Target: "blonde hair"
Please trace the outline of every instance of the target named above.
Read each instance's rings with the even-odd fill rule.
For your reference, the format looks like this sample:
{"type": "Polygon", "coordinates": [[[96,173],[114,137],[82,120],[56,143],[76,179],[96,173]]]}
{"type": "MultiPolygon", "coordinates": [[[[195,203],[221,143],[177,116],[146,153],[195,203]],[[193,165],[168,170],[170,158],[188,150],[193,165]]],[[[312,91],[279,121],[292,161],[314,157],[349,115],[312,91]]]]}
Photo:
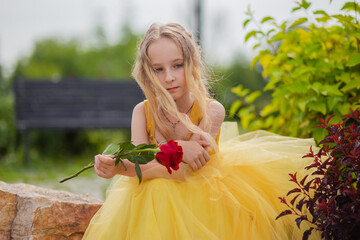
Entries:
{"type": "Polygon", "coordinates": [[[165,25],[153,24],[149,28],[139,46],[137,58],[134,66],[132,74],[144,93],[149,103],[155,124],[163,135],[168,141],[172,128],[163,122],[159,116],[162,110],[177,118],[193,133],[198,133],[214,147],[216,146],[215,141],[208,132],[211,128],[211,121],[207,113],[207,99],[210,97],[208,85],[208,76],[201,58],[201,50],[192,37],[192,34],[180,25],[175,23],[170,23],[165,25]],[[184,60],[185,76],[187,86],[195,99],[198,103],[201,110],[202,118],[204,125],[204,131],[192,123],[186,114],[178,112],[176,104],[172,97],[160,83],[156,76],[147,53],[148,48],[151,43],[161,38],[167,38],[173,40],[178,47],[182,50],[184,60]]]}

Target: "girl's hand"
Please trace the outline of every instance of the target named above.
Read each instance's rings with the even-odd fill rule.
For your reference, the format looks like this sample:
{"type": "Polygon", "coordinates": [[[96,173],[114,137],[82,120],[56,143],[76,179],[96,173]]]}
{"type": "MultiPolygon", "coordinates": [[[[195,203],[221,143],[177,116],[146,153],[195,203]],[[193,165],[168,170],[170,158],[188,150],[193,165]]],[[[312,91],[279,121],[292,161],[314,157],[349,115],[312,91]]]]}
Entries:
{"type": "Polygon", "coordinates": [[[120,165],[121,164],[117,164],[115,167],[115,160],[113,155],[107,155],[99,154],[95,156],[95,162],[94,169],[97,175],[104,178],[109,179],[118,174],[121,172],[120,165]]]}
{"type": "Polygon", "coordinates": [[[182,146],[183,150],[183,162],[189,164],[194,171],[198,170],[202,167],[210,160],[210,156],[206,150],[205,150],[210,144],[203,140],[200,140],[196,141],[178,141],[178,143],[182,146]]]}

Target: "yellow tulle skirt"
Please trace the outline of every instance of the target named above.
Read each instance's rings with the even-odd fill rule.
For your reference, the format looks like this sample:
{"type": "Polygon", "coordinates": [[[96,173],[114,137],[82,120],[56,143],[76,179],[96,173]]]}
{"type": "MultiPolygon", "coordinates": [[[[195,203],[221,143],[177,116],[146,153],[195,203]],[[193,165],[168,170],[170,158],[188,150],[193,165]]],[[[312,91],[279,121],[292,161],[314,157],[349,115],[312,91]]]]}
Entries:
{"type": "MultiPolygon", "coordinates": [[[[220,142],[219,153],[212,155],[211,159],[200,171],[192,172],[186,165],[181,167],[180,171],[171,175],[164,172],[164,177],[145,179],[140,185],[137,178],[121,177],[115,178],[107,193],[106,201],[100,210],[96,213],[84,235],[84,239],[161,239],[168,240],[179,239],[183,240],[198,239],[230,240],[241,239],[247,240],[278,239],[302,239],[302,233],[308,227],[304,221],[301,225],[301,230],[298,230],[294,221],[295,217],[287,216],[275,220],[278,214],[287,208],[283,205],[277,197],[282,197],[291,189],[295,187],[294,183],[290,182],[288,173],[296,172],[300,175],[305,174],[304,166],[308,165],[311,159],[303,159],[302,156],[309,152],[310,145],[316,146],[312,139],[302,139],[280,136],[264,131],[257,131],[234,137],[229,140],[220,142]]],[[[310,239],[319,239],[319,235],[312,234],[310,239]]]]}

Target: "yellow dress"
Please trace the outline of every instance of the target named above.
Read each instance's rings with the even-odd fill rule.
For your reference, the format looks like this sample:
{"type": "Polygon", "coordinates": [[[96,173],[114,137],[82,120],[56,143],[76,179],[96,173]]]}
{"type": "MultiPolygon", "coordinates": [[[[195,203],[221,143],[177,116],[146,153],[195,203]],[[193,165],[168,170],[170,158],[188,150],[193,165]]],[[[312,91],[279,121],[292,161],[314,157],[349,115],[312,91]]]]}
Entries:
{"type": "MultiPolygon", "coordinates": [[[[281,136],[265,131],[257,131],[230,138],[232,139],[219,143],[219,153],[212,155],[210,161],[200,170],[193,172],[186,164],[182,164],[179,171],[168,174],[165,168],[148,170],[164,172],[163,177],[152,179],[145,179],[140,185],[137,178],[133,178],[122,176],[115,178],[108,190],[105,203],[95,215],[91,221],[84,235],[84,239],[124,239],[135,240],[139,239],[174,240],[178,239],[183,240],[233,240],[237,239],[252,240],[275,239],[302,239],[302,232],[297,229],[293,217],[285,216],[275,221],[276,216],[285,209],[285,205],[280,203],[278,197],[282,197],[291,189],[295,187],[289,180],[288,174],[297,171],[299,175],[309,162],[301,157],[309,151],[310,145],[315,145],[312,139],[301,139],[281,136]]],[[[145,109],[147,120],[147,128],[150,140],[154,141],[154,127],[149,108],[146,102],[145,109]]],[[[189,117],[196,124],[200,122],[201,116],[195,103],[189,117]]],[[[309,239],[317,239],[320,237],[313,233],[309,239]]],[[[308,229],[303,221],[302,231],[308,229]]]]}

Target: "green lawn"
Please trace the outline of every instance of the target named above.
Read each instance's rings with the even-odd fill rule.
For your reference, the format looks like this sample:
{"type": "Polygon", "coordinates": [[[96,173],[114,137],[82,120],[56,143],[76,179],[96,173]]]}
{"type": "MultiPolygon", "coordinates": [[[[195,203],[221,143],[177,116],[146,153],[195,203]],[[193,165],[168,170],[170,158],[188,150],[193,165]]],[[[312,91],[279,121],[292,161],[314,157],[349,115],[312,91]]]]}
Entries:
{"type": "Polygon", "coordinates": [[[93,156],[84,155],[82,156],[68,156],[56,157],[36,156],[36,153],[31,153],[30,167],[26,167],[24,166],[22,157],[15,154],[0,159],[1,168],[0,169],[0,181],[3,181],[7,183],[25,183],[48,188],[68,191],[80,194],[87,194],[97,198],[104,199],[104,195],[106,188],[110,182],[110,180],[106,180],[99,177],[95,174],[93,169],[90,169],[80,174],[79,176],[64,183],[59,183],[60,180],[73,174],[92,161],[93,156]]]}
{"type": "Polygon", "coordinates": [[[106,188],[110,184],[111,180],[102,179],[96,175],[92,168],[80,174],[79,176],[64,183],[59,183],[60,180],[75,173],[94,160],[94,155],[101,152],[109,144],[124,141],[130,138],[130,130],[88,130],[81,132],[83,138],[78,138],[78,148],[82,148],[79,154],[74,153],[74,150],[64,149],[70,146],[58,141],[67,141],[62,135],[55,131],[47,131],[39,138],[36,131],[32,131],[29,135],[29,139],[35,139],[31,137],[37,136],[37,144],[31,143],[30,156],[30,167],[25,167],[23,159],[23,143],[20,144],[16,150],[4,157],[0,156],[0,180],[9,183],[25,183],[53,189],[70,191],[70,192],[89,195],[97,198],[104,199],[106,188]],[[92,147],[86,146],[81,142],[85,139],[92,147]]]}

